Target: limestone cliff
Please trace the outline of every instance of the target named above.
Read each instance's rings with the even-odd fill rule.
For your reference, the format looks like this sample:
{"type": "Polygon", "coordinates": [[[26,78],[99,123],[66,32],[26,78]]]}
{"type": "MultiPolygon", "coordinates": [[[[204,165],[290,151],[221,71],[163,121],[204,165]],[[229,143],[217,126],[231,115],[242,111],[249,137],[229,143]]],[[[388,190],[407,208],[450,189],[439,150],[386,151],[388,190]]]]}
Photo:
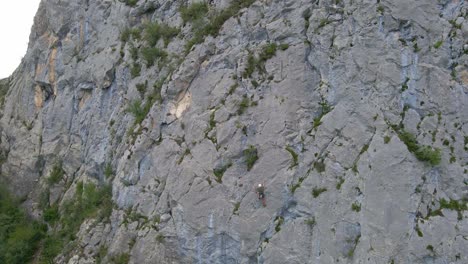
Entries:
{"type": "Polygon", "coordinates": [[[137,0],[42,0],[32,30],[27,54],[13,76],[1,82],[0,94],[6,94],[0,120],[1,176],[31,214],[48,225],[47,235],[33,260],[62,263],[468,263],[468,35],[467,6],[464,0],[227,0],[203,1],[137,0]],[[260,182],[266,185],[266,208],[258,201],[253,187],[260,182]]]}

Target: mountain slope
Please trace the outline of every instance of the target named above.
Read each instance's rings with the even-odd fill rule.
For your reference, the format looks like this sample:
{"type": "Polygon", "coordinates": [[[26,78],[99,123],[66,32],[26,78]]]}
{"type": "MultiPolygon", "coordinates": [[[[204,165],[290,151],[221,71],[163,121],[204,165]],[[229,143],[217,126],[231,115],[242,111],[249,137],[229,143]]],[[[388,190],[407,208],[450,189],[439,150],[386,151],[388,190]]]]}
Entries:
{"type": "Polygon", "coordinates": [[[31,34],[28,52],[20,66],[10,78],[1,120],[2,178],[34,217],[47,223],[49,230],[36,259],[61,263],[386,263],[467,263],[468,129],[467,7],[464,1],[274,1],[212,1],[208,4],[166,0],[112,1],[44,0],[40,5],[31,34]],[[262,207],[253,189],[258,182],[266,185],[266,207],[262,207]]]}

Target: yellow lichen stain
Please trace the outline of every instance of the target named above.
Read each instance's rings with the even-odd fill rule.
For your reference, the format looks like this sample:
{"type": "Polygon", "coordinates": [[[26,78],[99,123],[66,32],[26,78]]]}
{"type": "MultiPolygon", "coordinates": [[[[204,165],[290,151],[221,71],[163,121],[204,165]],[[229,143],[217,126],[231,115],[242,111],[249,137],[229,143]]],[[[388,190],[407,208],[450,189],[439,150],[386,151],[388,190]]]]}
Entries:
{"type": "Polygon", "coordinates": [[[462,71],[458,74],[463,85],[467,85],[468,83],[468,70],[464,70],[462,71]]]}
{"type": "Polygon", "coordinates": [[[49,83],[54,86],[53,92],[56,97],[57,94],[57,88],[55,84],[56,80],[55,71],[55,62],[57,53],[57,49],[55,48],[53,48],[49,56],[49,77],[48,75],[49,83]]]}
{"type": "Polygon", "coordinates": [[[44,64],[38,64],[36,65],[35,76],[37,76],[41,75],[44,69],[44,64]]]}
{"type": "Polygon", "coordinates": [[[43,106],[43,98],[44,98],[42,89],[41,88],[39,85],[36,85],[35,88],[35,93],[34,100],[36,108],[42,108],[43,106]]]}
{"type": "Polygon", "coordinates": [[[181,95],[182,98],[171,108],[170,112],[171,114],[176,116],[176,118],[180,118],[183,114],[189,107],[191,104],[191,95],[190,91],[185,93],[181,95]]]}
{"type": "Polygon", "coordinates": [[[85,38],[84,31],[84,18],[81,18],[80,23],[80,38],[79,47],[78,47],[80,51],[83,48],[84,44],[84,36],[85,38]]]}
{"type": "Polygon", "coordinates": [[[209,64],[209,62],[210,61],[206,60],[201,63],[201,67],[202,69],[206,69],[209,64]]]}
{"type": "Polygon", "coordinates": [[[86,102],[91,96],[91,93],[89,92],[84,92],[82,97],[79,103],[79,110],[81,110],[86,102]]]}

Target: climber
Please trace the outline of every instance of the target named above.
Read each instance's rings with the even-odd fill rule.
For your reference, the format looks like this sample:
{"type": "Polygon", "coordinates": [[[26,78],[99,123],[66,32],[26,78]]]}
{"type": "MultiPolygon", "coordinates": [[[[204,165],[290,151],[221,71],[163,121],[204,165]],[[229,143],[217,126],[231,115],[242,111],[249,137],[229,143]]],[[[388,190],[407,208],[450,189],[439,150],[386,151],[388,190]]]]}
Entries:
{"type": "Polygon", "coordinates": [[[258,196],[258,199],[261,200],[264,207],[266,206],[265,195],[265,188],[263,184],[259,183],[256,189],[256,192],[258,196]]]}

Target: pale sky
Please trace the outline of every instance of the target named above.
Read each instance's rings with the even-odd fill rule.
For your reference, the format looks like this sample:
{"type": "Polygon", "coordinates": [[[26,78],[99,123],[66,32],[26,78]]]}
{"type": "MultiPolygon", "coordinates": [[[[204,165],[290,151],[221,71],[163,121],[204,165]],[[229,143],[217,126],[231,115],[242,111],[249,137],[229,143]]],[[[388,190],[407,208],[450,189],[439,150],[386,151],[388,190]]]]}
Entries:
{"type": "Polygon", "coordinates": [[[0,34],[1,38],[0,43],[0,79],[10,76],[19,65],[22,57],[26,54],[30,31],[33,24],[33,20],[39,4],[40,0],[0,0],[0,34]]]}

